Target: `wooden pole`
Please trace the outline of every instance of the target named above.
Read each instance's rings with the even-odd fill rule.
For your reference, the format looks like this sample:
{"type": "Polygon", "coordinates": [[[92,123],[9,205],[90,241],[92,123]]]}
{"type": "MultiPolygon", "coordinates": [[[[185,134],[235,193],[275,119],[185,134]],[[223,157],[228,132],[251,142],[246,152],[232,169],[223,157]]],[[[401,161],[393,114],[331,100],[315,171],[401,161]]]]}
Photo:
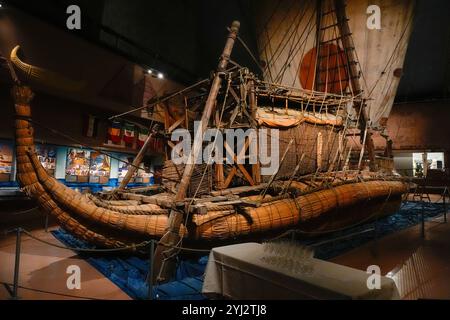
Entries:
{"type": "MultiPolygon", "coordinates": [[[[222,162],[220,163],[215,163],[214,167],[215,173],[216,185],[216,189],[219,190],[224,189],[224,169],[223,162],[224,158],[222,158],[222,162]]],[[[221,129],[221,118],[219,114],[219,110],[217,108],[217,100],[214,107],[215,113],[215,121],[214,121],[216,128],[221,129]]],[[[222,130],[221,132],[220,130],[220,134],[223,134],[222,130]]]]}
{"type": "Polygon", "coordinates": [[[206,131],[222,81],[221,77],[221,73],[225,72],[227,67],[234,44],[236,38],[241,24],[237,21],[233,21],[232,25],[222,54],[218,66],[217,71],[213,80],[208,98],[206,102],[198,130],[195,134],[193,148],[189,155],[188,160],[175,197],[175,206],[170,212],[167,230],[166,234],[160,239],[155,253],[154,266],[154,270],[156,270],[156,280],[160,282],[167,282],[175,272],[175,256],[178,251],[174,247],[178,245],[180,241],[180,237],[179,233],[183,218],[184,202],[189,184],[198,156],[202,154],[201,150],[202,146],[204,132],[206,131]]]}
{"type": "Polygon", "coordinates": [[[137,169],[141,163],[145,155],[150,144],[151,138],[152,138],[152,134],[150,133],[144,143],[143,147],[142,147],[133,161],[132,166],[129,166],[128,170],[125,176],[121,182],[118,188],[115,189],[116,192],[121,191],[123,191],[133,176],[137,169]]]}
{"type": "MultiPolygon", "coordinates": [[[[252,118],[252,119],[256,119],[257,111],[257,100],[256,93],[255,82],[252,78],[248,81],[249,91],[249,100],[250,114],[252,118]]],[[[257,127],[256,129],[256,144],[257,161],[256,163],[252,165],[252,177],[256,185],[261,183],[261,173],[259,153],[259,131],[257,127]]]]}
{"type": "Polygon", "coordinates": [[[270,187],[274,181],[279,171],[283,164],[287,154],[291,146],[294,141],[294,139],[292,138],[289,143],[286,149],[285,150],[279,165],[276,171],[276,172],[273,173],[266,187],[261,194],[261,201],[264,200],[265,194],[266,196],[267,191],[270,187]]]}

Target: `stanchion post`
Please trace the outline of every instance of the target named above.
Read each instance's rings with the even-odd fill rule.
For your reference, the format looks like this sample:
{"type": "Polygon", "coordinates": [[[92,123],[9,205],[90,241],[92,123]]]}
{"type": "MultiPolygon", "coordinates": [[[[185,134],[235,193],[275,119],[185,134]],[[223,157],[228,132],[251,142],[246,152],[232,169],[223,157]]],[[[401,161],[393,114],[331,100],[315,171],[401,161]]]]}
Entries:
{"type": "Polygon", "coordinates": [[[22,230],[20,227],[16,229],[16,249],[15,256],[14,275],[13,290],[12,294],[12,298],[13,300],[17,300],[19,299],[18,294],[19,279],[20,265],[21,243],[21,236],[22,230]]]}
{"type": "Polygon", "coordinates": [[[444,214],[444,223],[447,223],[447,208],[446,197],[448,193],[449,195],[449,191],[447,186],[444,191],[443,198],[444,214]]]}
{"type": "Polygon", "coordinates": [[[424,214],[425,208],[424,203],[425,203],[422,199],[422,203],[421,218],[421,235],[422,239],[425,239],[425,219],[424,214]]]}
{"type": "Polygon", "coordinates": [[[150,245],[150,256],[149,265],[148,282],[148,300],[152,300],[153,298],[153,264],[155,248],[155,244],[154,240],[151,240],[150,245]]]}

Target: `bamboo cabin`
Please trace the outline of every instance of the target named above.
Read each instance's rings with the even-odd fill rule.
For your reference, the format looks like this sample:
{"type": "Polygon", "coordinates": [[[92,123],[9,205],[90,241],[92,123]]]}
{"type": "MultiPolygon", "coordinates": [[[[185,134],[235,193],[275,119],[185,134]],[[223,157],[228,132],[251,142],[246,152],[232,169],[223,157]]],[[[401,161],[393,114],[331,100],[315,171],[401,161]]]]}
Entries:
{"type": "MultiPolygon", "coordinates": [[[[159,281],[169,281],[175,258],[181,246],[210,247],[222,243],[239,242],[248,239],[266,239],[294,229],[306,237],[327,233],[358,224],[396,211],[407,188],[401,177],[393,171],[392,160],[388,151],[389,138],[384,130],[382,119],[388,116],[398,79],[391,73],[378,81],[391,84],[369,93],[363,82],[364,68],[371,68],[372,59],[361,52],[362,44],[352,37],[351,27],[352,21],[346,10],[354,10],[354,4],[347,9],[342,0],[324,1],[301,2],[303,16],[295,26],[296,35],[287,33],[283,37],[270,22],[266,27],[272,32],[268,39],[262,39],[259,63],[264,72],[259,77],[230,59],[233,47],[242,41],[239,37],[239,22],[232,22],[217,69],[210,78],[177,92],[150,101],[139,109],[151,113],[158,107],[166,111],[164,129],[154,130],[153,134],[165,137],[167,155],[162,175],[162,184],[151,188],[129,189],[127,184],[145,154],[149,140],[144,144],[119,188],[113,191],[96,194],[82,194],[65,186],[46,173],[35,155],[32,111],[34,82],[56,85],[66,84],[73,90],[76,84],[64,81],[56,74],[23,61],[18,46],[10,54],[10,70],[15,84],[11,91],[14,98],[17,165],[17,177],[24,191],[38,202],[41,208],[56,218],[62,227],[78,237],[102,247],[115,248],[135,245],[150,238],[159,240],[154,265],[159,271],[154,277],[159,281]],[[225,142],[219,153],[236,161],[216,163],[198,163],[198,150],[206,147],[203,137],[208,128],[214,128],[225,142]],[[176,129],[186,129],[193,137],[193,151],[183,154],[188,161],[184,164],[175,163],[171,156],[181,148],[170,137],[176,129]],[[266,140],[276,137],[277,147],[251,135],[245,137],[244,143],[240,146],[226,140],[226,130],[239,130],[266,134],[266,140]],[[386,139],[387,145],[385,157],[376,156],[372,136],[381,133],[386,139]],[[278,165],[270,174],[262,174],[269,165],[260,155],[262,147],[269,157],[280,159],[278,165]],[[185,108],[177,111],[167,107],[166,102],[184,97],[185,108]],[[366,59],[363,69],[358,54],[366,59]],[[199,124],[195,131],[194,122],[199,124]]],[[[391,35],[389,50],[399,43],[394,63],[401,64],[405,52],[409,27],[402,21],[406,36],[391,35]]],[[[284,23],[292,25],[291,18],[286,18],[284,23]]],[[[371,72],[368,81],[375,81],[371,72]]]]}

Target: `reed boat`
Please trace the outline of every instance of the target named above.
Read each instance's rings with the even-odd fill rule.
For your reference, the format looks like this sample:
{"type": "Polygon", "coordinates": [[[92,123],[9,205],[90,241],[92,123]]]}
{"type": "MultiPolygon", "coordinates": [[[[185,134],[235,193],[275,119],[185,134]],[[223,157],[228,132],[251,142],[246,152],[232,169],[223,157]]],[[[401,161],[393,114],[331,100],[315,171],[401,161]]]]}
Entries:
{"type": "MultiPolygon", "coordinates": [[[[332,64],[326,74],[341,81],[329,91],[321,82],[323,62],[314,62],[310,55],[302,63],[315,73],[313,84],[308,88],[293,87],[260,79],[245,68],[235,65],[229,67],[231,51],[238,36],[239,22],[232,24],[217,70],[208,82],[209,94],[195,103],[186,113],[186,119],[174,116],[173,123],[163,133],[167,138],[177,125],[189,130],[194,120],[200,121],[200,129],[195,134],[193,150],[204,147],[203,136],[208,128],[215,128],[223,136],[225,129],[252,129],[278,135],[279,149],[269,146],[272,156],[277,155],[279,162],[272,174],[260,174],[267,164],[262,162],[258,152],[263,147],[260,140],[256,139],[257,161],[250,164],[252,136],[245,137],[242,148],[225,143],[223,151],[236,159],[238,154],[244,157],[242,163],[215,163],[197,164],[198,154],[193,151],[187,154],[188,163],[178,165],[168,156],[163,171],[163,183],[150,191],[145,188],[138,190],[126,188],[127,184],[146,152],[146,142],[137,156],[120,187],[113,191],[96,194],[83,194],[64,185],[48,174],[39,161],[35,151],[32,112],[33,90],[22,79],[44,82],[48,79],[56,83],[56,75],[22,61],[18,55],[18,47],[12,51],[10,57],[14,85],[12,95],[15,105],[15,133],[17,168],[17,179],[26,195],[36,200],[42,210],[55,218],[60,226],[79,238],[102,247],[113,248],[130,247],[149,239],[159,240],[154,264],[158,269],[157,279],[164,282],[169,279],[173,258],[182,244],[194,247],[211,247],[219,244],[243,241],[249,238],[263,240],[294,229],[304,236],[314,236],[356,225],[395,212],[399,208],[403,194],[407,191],[407,185],[393,169],[391,157],[376,158],[372,138],[375,129],[365,108],[366,102],[357,75],[354,50],[350,50],[346,38],[348,23],[341,1],[332,1],[337,19],[336,28],[338,34],[327,40],[317,36],[316,49],[340,58],[326,60],[332,64]]],[[[176,143],[170,143],[171,148],[176,149],[176,143]]]]}

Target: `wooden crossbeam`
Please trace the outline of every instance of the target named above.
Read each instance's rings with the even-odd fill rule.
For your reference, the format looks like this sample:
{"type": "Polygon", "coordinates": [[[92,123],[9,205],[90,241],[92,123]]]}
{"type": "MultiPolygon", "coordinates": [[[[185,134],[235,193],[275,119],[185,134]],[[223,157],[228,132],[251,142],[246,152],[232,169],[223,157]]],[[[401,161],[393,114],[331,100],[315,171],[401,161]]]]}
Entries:
{"type": "Polygon", "coordinates": [[[239,169],[247,180],[252,186],[255,185],[254,181],[250,175],[242,164],[237,164],[237,165],[239,169]]]}
{"type": "MultiPolygon", "coordinates": [[[[246,179],[252,186],[256,184],[255,183],[253,179],[246,169],[245,168],[243,164],[239,164],[237,161],[237,157],[233,150],[232,151],[230,147],[225,141],[225,148],[228,153],[233,157],[233,160],[238,169],[239,169],[246,179]]],[[[240,149],[239,155],[242,156],[247,150],[250,144],[250,138],[247,138],[244,144],[244,146],[241,151],[240,149]]],[[[234,165],[233,168],[237,168],[234,165]]],[[[225,188],[228,186],[225,182],[226,187],[225,188]]],[[[236,173],[235,171],[233,175],[236,173]]],[[[228,176],[227,179],[228,181],[228,176]]]]}
{"type": "Polygon", "coordinates": [[[235,167],[234,166],[231,170],[231,171],[228,175],[224,183],[224,189],[228,188],[228,187],[230,184],[237,171],[237,168],[235,167]]]}
{"type": "Polygon", "coordinates": [[[170,133],[174,130],[181,124],[184,122],[185,122],[185,118],[181,118],[179,119],[170,126],[167,130],[168,133],[170,133]]]}

